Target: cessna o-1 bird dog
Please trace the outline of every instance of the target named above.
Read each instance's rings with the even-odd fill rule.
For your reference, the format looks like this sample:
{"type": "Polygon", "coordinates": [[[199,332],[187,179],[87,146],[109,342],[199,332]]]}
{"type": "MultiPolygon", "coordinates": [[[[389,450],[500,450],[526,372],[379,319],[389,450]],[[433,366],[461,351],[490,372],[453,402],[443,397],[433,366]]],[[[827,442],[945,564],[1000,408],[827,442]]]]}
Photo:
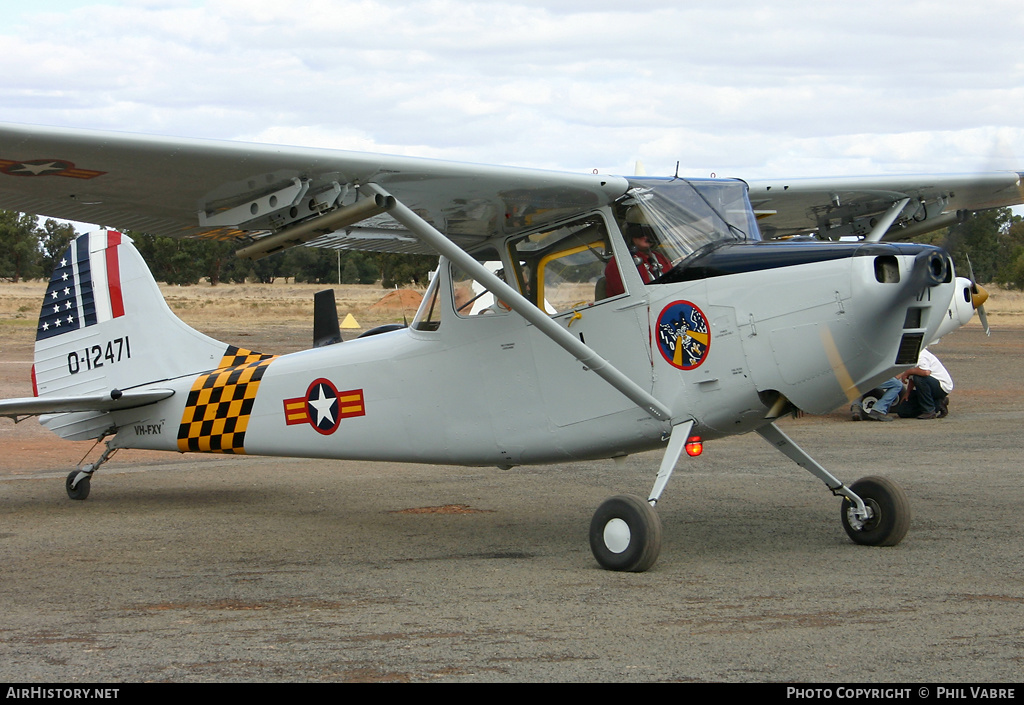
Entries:
{"type": "MultiPolygon", "coordinates": [[[[105,440],[100,460],[69,473],[65,486],[71,499],[86,499],[94,471],[119,448],[509,467],[620,456],[664,448],[649,496],[614,496],[595,510],[589,541],[597,562],[610,570],[643,571],[656,562],[662,528],[655,508],[684,449],[698,455],[701,442],[754,431],[841,497],[841,523],[859,545],[895,545],[905,536],[910,516],[906,496],[894,482],[876,476],[845,485],[786,436],[775,421],[789,412],[827,413],[915,362],[923,345],[969,321],[985,295],[969,278],[955,276],[951,260],[941,248],[888,241],[952,222],[959,212],[1022,203],[1021,173],[760,182],[573,174],[334,151],[0,124],[0,207],[160,235],[235,240],[243,257],[260,257],[294,245],[377,251],[438,253],[440,264],[410,325],[282,356],[240,349],[190,329],[171,312],[129,237],[111,229],[78,236],[54,270],[38,320],[31,397],[0,402],[0,414],[19,420],[32,415],[62,438],[105,440]]],[[[337,313],[314,321],[319,342],[336,341],[337,313]]]]}

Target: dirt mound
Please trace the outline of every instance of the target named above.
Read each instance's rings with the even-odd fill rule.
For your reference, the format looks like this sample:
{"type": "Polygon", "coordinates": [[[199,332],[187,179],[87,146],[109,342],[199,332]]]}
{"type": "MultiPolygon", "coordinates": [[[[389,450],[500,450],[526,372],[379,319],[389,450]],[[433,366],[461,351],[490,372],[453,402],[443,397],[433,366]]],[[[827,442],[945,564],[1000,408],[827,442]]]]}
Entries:
{"type": "Polygon", "coordinates": [[[413,313],[418,307],[422,299],[422,294],[413,290],[403,289],[392,290],[376,303],[371,305],[369,308],[374,311],[404,312],[413,313]]]}

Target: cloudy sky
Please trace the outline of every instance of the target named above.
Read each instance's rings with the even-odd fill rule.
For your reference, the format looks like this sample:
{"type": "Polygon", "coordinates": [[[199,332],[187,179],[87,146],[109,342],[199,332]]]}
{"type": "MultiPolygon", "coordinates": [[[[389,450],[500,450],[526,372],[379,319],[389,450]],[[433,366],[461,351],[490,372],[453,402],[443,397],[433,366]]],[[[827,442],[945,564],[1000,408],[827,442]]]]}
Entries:
{"type": "Polygon", "coordinates": [[[571,170],[631,174],[638,159],[650,174],[695,175],[766,177],[1024,169],[1024,4],[1020,0],[843,2],[650,0],[638,4],[607,0],[389,0],[68,0],[12,2],[0,2],[0,121],[84,127],[159,134],[294,144],[571,170]]]}

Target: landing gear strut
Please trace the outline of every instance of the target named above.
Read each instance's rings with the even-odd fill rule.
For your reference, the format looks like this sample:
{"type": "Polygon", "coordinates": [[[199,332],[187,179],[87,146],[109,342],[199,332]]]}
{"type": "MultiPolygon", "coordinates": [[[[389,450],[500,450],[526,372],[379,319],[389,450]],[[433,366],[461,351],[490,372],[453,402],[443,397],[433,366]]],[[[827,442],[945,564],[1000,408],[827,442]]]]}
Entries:
{"type": "Polygon", "coordinates": [[[97,461],[83,466],[71,472],[66,478],[65,487],[69,498],[73,500],[85,500],[89,495],[92,474],[117,451],[108,445],[97,461]]]}
{"type": "MultiPolygon", "coordinates": [[[[673,428],[651,496],[647,501],[632,495],[622,495],[610,498],[600,505],[592,519],[589,535],[593,555],[602,567],[609,570],[637,572],[647,571],[656,561],[660,550],[662,531],[661,522],[654,508],[673,471],[694,422],[688,421],[673,428]]],[[[896,483],[883,477],[866,477],[847,487],[786,436],[776,425],[772,423],[756,430],[762,437],[782,453],[823,481],[835,495],[842,497],[841,519],[844,529],[855,543],[874,546],[894,546],[903,539],[909,527],[911,515],[906,495],[896,483]]]]}
{"type": "Polygon", "coordinates": [[[756,430],[762,437],[795,462],[825,482],[834,495],[842,496],[841,521],[846,532],[856,544],[878,546],[892,546],[898,544],[904,537],[909,527],[911,516],[908,500],[902,489],[893,481],[883,477],[865,477],[848,487],[841,482],[814,460],[772,423],[756,430]]]}
{"type": "Polygon", "coordinates": [[[678,425],[673,428],[650,498],[646,501],[634,495],[622,495],[610,498],[601,504],[592,518],[589,535],[592,553],[602,567],[609,570],[632,572],[642,572],[648,570],[656,561],[660,553],[662,530],[660,518],[654,508],[674,469],[693,424],[692,420],[678,425]]]}

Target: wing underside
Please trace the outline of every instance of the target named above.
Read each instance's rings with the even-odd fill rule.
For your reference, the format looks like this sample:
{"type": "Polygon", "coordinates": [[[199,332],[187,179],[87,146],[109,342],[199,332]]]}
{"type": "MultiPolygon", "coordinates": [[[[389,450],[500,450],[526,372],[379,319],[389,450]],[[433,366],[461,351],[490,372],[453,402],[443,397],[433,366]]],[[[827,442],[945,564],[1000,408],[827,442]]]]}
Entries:
{"type": "Polygon", "coordinates": [[[373,181],[387,189],[462,248],[473,251],[495,235],[507,235],[606,204],[626,191],[624,178],[478,165],[341,151],[0,124],[0,208],[172,237],[197,237],[233,241],[243,248],[271,235],[302,229],[301,241],[327,248],[426,253],[431,251],[384,213],[375,213],[352,224],[319,226],[321,217],[355,205],[361,197],[359,186],[373,181]]]}
{"type": "Polygon", "coordinates": [[[977,174],[901,176],[750,181],[750,197],[765,238],[784,238],[805,235],[814,235],[824,240],[851,237],[879,240],[900,240],[953,224],[966,212],[1018,205],[1024,201],[1023,172],[1008,171],[977,174]]]}
{"type": "MultiPolygon", "coordinates": [[[[332,150],[0,124],[0,208],[172,237],[197,237],[231,241],[250,256],[261,256],[298,243],[335,249],[434,254],[433,250],[382,211],[364,207],[361,185],[379,184],[465,251],[481,250],[496,238],[527,231],[611,203],[629,188],[625,178],[461,163],[332,150]]],[[[749,182],[751,198],[765,238],[813,235],[823,238],[901,239],[952,224],[964,212],[1024,203],[1021,171],[980,174],[825,178],[749,182]]]]}

